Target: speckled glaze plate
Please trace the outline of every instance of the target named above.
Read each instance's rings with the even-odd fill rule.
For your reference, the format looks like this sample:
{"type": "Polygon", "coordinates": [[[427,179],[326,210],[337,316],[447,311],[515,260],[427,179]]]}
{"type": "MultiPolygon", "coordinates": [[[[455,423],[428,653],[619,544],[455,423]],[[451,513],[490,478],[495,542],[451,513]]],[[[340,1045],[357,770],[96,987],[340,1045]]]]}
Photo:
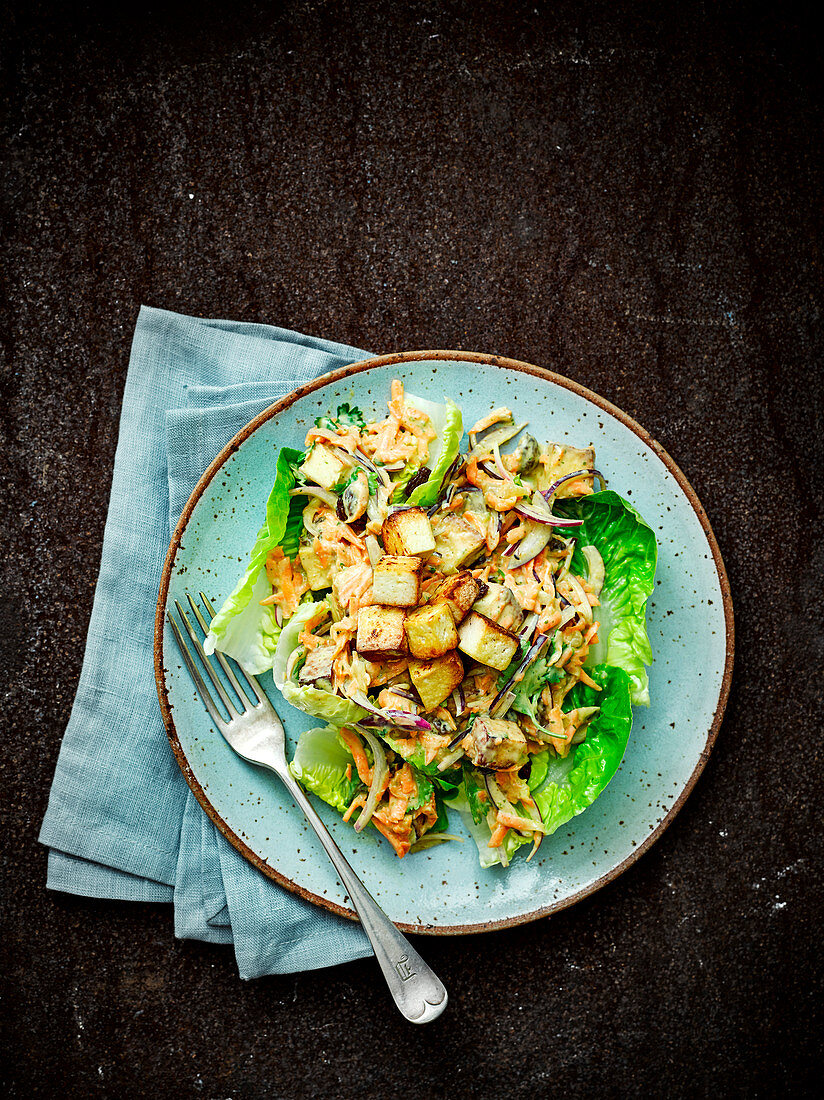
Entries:
{"type": "MultiPolygon", "coordinates": [[[[400,860],[373,829],[358,837],[331,808],[318,804],[322,816],[362,879],[392,920],[408,931],[447,935],[502,928],[541,917],[574,903],[616,877],[642,854],[673,820],[706,762],[719,727],[728,692],[733,662],[733,617],[728,582],[714,535],[698,499],[676,464],[642,428],[614,406],[570,380],[528,364],[481,354],[436,351],[396,354],[368,360],[310,383],[261,413],[216,458],[193,492],[172,539],[159,594],[156,637],[156,667],[160,702],[172,748],[192,791],[220,830],[256,867],[291,891],[336,913],[355,918],[328,859],[276,777],[239,759],[212,726],[178,654],[165,617],[166,605],[203,589],[219,605],[244,568],[272,485],[277,448],[284,445],[300,448],[314,418],[345,400],[375,414],[385,409],[392,378],[400,377],[410,391],[440,402],[448,394],[460,405],[467,425],[496,405],[507,404],[538,438],[596,447],[598,465],[612,488],[631,500],[655,531],[659,544],[658,572],[647,615],[655,662],[650,671],[651,708],[638,708],[623,764],[596,803],[546,840],[531,863],[517,857],[508,869],[480,870],[475,847],[457,813],[450,814],[450,830],[466,837],[465,844],[449,843],[400,860]]],[[[284,722],[292,749],[301,731],[319,723],[283,702],[267,673],[262,681],[284,722]]]]}

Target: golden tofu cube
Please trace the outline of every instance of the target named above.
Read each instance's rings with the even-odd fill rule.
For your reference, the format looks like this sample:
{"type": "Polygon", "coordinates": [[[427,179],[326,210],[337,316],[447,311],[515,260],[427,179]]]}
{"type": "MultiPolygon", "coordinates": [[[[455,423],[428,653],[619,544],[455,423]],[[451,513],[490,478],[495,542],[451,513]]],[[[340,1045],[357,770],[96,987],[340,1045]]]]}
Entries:
{"type": "Polygon", "coordinates": [[[421,699],[425,711],[431,711],[445,700],[463,680],[464,672],[462,661],[458,653],[454,649],[443,656],[428,660],[411,660],[409,666],[409,675],[421,699]]]}
{"type": "Polygon", "coordinates": [[[471,523],[459,516],[450,514],[440,520],[435,538],[435,550],[440,556],[439,570],[447,575],[456,572],[480,553],[486,547],[485,538],[471,523]]]}
{"type": "Polygon", "coordinates": [[[378,604],[402,607],[413,607],[418,604],[420,597],[420,586],[423,563],[419,557],[386,555],[373,566],[373,598],[378,604]]]}
{"type": "Polygon", "coordinates": [[[487,581],[485,594],[473,604],[473,610],[489,619],[494,621],[507,630],[517,630],[523,623],[524,615],[522,610],[511,590],[503,585],[487,581]]]}
{"type": "Polygon", "coordinates": [[[479,767],[498,770],[507,769],[525,764],[528,759],[525,736],[518,725],[512,721],[491,718],[487,715],[478,715],[467,735],[461,744],[472,763],[479,767]]]}
{"type": "Polygon", "coordinates": [[[459,573],[444,579],[434,591],[433,598],[439,598],[446,599],[451,609],[456,623],[460,623],[479,597],[481,586],[469,571],[465,570],[459,573]]]}
{"type": "MultiPolygon", "coordinates": [[[[595,452],[593,448],[580,449],[557,443],[549,443],[541,448],[543,460],[536,470],[536,485],[539,490],[547,490],[557,479],[580,470],[592,470],[595,465],[595,452]]],[[[594,484],[593,479],[581,479],[563,483],[556,492],[555,496],[559,499],[581,496],[580,488],[582,484],[588,487],[586,493],[592,493],[594,484]]]]}
{"type": "Polygon", "coordinates": [[[321,645],[309,652],[303,665],[298,675],[298,682],[302,685],[316,685],[320,683],[322,687],[326,682],[331,686],[335,649],[334,645],[321,645]]]}
{"type": "Polygon", "coordinates": [[[473,610],[469,614],[460,626],[458,633],[458,648],[476,661],[501,671],[507,668],[518,649],[519,643],[518,637],[491,620],[473,610]]]}
{"type": "Polygon", "coordinates": [[[358,610],[356,648],[359,654],[369,660],[381,660],[403,657],[409,652],[404,628],[406,614],[401,608],[376,605],[369,605],[358,610]]]}
{"type": "Polygon", "coordinates": [[[435,548],[435,542],[430,521],[426,509],[419,507],[410,507],[396,510],[388,515],[382,526],[382,535],[385,548],[388,554],[403,556],[421,555],[428,556],[435,548]]]}
{"type": "Polygon", "coordinates": [[[330,587],[332,583],[331,561],[326,567],[322,565],[312,545],[307,544],[299,546],[298,555],[311,590],[315,591],[330,587]]]}
{"type": "Polygon", "coordinates": [[[435,600],[418,608],[407,616],[405,626],[410,652],[414,658],[428,659],[441,656],[458,645],[458,635],[450,607],[445,600],[435,600]]]}
{"type": "Polygon", "coordinates": [[[341,481],[347,468],[346,463],[328,446],[324,444],[315,444],[300,469],[307,481],[318,485],[325,489],[330,490],[341,481]]]}

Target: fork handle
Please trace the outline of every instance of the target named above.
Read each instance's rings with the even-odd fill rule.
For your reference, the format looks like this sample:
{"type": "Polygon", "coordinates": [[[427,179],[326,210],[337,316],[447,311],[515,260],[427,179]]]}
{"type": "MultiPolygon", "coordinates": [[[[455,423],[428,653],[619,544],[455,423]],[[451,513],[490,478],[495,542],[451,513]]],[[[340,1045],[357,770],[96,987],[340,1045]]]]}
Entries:
{"type": "Polygon", "coordinates": [[[419,1025],[436,1019],[446,1007],[448,998],[444,985],[405,937],[395,926],[375,901],[341,851],[302,789],[291,774],[278,768],[277,773],[317,834],[350,898],[371,944],[394,1001],[402,1015],[411,1022],[419,1025]]]}

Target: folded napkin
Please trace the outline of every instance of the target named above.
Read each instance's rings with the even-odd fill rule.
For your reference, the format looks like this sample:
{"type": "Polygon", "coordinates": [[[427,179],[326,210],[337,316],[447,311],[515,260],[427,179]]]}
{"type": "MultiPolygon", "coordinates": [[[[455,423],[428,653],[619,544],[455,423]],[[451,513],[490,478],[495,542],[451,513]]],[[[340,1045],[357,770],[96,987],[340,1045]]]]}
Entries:
{"type": "Polygon", "coordinates": [[[161,719],[153,672],[153,627],[159,581],[169,537],[197,480],[224,444],[258,412],[312,378],[367,356],[364,351],[268,326],[192,318],[144,307],[137,321],[125,389],[101,563],[78,690],[60,752],[40,840],[49,847],[47,888],[90,897],[173,903],[176,936],[233,944],[241,978],[297,971],[348,961],[372,953],[362,928],[291,895],[251,866],[220,834],[192,795],[173,757],[161,719]]]}

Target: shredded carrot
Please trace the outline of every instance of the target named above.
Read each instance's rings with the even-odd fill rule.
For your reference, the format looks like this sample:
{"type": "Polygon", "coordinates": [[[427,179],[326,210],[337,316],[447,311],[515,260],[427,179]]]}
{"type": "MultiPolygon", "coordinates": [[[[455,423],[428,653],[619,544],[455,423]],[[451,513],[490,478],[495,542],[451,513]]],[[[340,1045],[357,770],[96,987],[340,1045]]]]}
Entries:
{"type": "Polygon", "coordinates": [[[394,833],[374,814],[371,819],[374,825],[391,844],[399,858],[403,858],[407,853],[411,845],[408,840],[404,841],[394,833]]]}
{"type": "Polygon", "coordinates": [[[497,407],[481,418],[470,428],[468,434],[475,435],[497,423],[513,420],[513,415],[510,409],[506,407],[497,407]]]}
{"type": "Polygon", "coordinates": [[[347,780],[351,781],[352,775],[352,768],[351,764],[347,764],[346,770],[345,772],[347,780]]]}
{"type": "Polygon", "coordinates": [[[487,505],[495,511],[508,511],[513,508],[519,499],[528,495],[529,489],[524,486],[518,486],[512,481],[505,482],[500,479],[492,477],[479,469],[477,456],[467,464],[465,475],[471,484],[482,490],[487,505]]]}
{"type": "Polygon", "coordinates": [[[598,691],[602,690],[601,686],[596,683],[585,671],[583,668],[578,668],[577,673],[578,679],[582,682],[598,691]]]}
{"type": "Polygon", "coordinates": [[[535,832],[537,823],[525,818],[503,811],[499,811],[497,817],[500,826],[506,826],[514,829],[518,831],[524,831],[535,832]]]}
{"type": "Polygon", "coordinates": [[[340,729],[340,736],[349,749],[353,757],[361,781],[367,784],[371,784],[372,773],[364,748],[357,734],[344,727],[340,729]]]}
{"type": "Polygon", "coordinates": [[[490,841],[488,843],[488,847],[493,848],[500,847],[506,835],[509,830],[507,825],[498,824],[492,834],[490,841]]]}
{"type": "Polygon", "coordinates": [[[365,805],[366,800],[364,794],[358,794],[347,809],[343,816],[343,820],[348,822],[348,821],[354,812],[354,810],[365,805]]]}

